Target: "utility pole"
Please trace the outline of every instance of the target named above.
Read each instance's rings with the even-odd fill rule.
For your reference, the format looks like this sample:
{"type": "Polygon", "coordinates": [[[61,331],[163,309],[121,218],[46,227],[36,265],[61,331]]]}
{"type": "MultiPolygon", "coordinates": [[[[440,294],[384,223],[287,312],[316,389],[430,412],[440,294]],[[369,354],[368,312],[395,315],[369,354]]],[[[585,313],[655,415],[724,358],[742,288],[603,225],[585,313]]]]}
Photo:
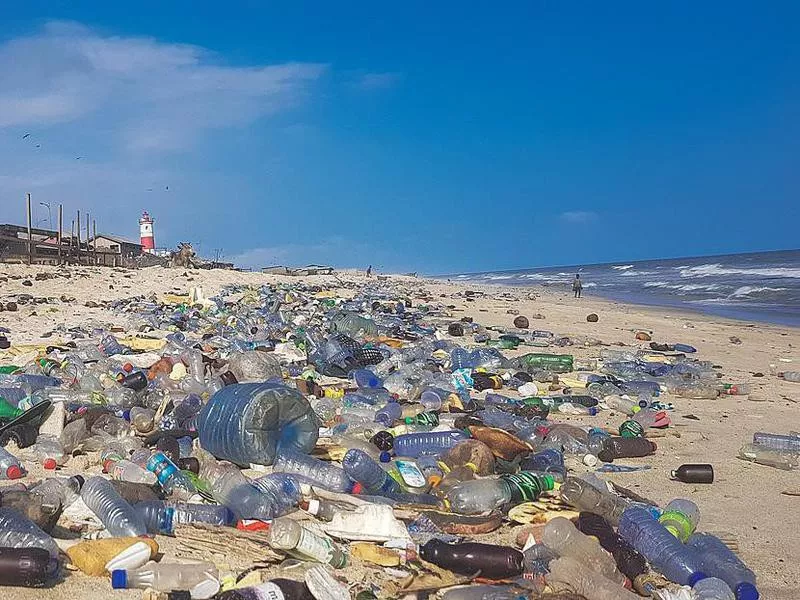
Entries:
{"type": "Polygon", "coordinates": [[[33,250],[32,233],[32,223],[31,200],[31,194],[27,192],[26,196],[27,210],[27,218],[28,240],[28,264],[31,265],[32,263],[33,250]]]}
{"type": "Polygon", "coordinates": [[[39,202],[39,205],[44,206],[47,208],[48,212],[48,220],[49,228],[52,232],[53,228],[51,210],[51,206],[49,202],[39,202]]]}
{"type": "Polygon", "coordinates": [[[59,203],[58,210],[58,234],[57,238],[58,248],[58,264],[61,265],[62,263],[62,255],[63,223],[63,205],[59,203]]]}

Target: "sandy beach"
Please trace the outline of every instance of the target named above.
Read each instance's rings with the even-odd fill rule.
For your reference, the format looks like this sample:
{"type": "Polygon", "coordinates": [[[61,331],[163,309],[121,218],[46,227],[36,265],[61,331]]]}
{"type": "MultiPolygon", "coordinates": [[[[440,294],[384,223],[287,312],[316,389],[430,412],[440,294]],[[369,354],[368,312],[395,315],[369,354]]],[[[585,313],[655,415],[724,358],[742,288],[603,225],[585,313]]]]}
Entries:
{"type": "MultiPolygon", "coordinates": [[[[568,292],[535,287],[520,288],[456,283],[390,276],[388,282],[404,290],[412,299],[425,297],[451,307],[453,317],[471,316],[480,324],[511,326],[512,310],[529,317],[540,313],[545,319],[531,321],[531,327],[580,338],[595,338],[609,345],[639,346],[634,331],[649,331],[655,341],[696,345],[699,358],[718,364],[726,382],[751,384],[752,396],[725,396],[713,401],[664,397],[675,404],[671,427],[658,439],[656,456],[629,461],[653,466],[649,471],[605,476],[663,505],[672,498],[685,497],[696,501],[701,511],[700,530],[731,533],[738,540],[741,556],[756,573],[765,600],[796,599],[800,594],[800,500],[800,484],[798,471],[788,472],[745,462],[736,457],[739,448],[757,431],[786,433],[800,428],[800,384],[782,381],[770,372],[770,365],[781,359],[794,359],[794,370],[800,369],[800,329],[729,320],[691,313],[616,303],[589,296],[574,300],[568,292]],[[692,485],[670,480],[670,471],[683,463],[704,462],[712,463],[717,477],[712,485],[692,485]],[[464,290],[483,291],[482,297],[467,300],[464,290]],[[599,322],[586,322],[588,313],[597,313],[599,322]]],[[[9,340],[14,344],[53,342],[58,336],[46,337],[55,327],[97,324],[137,327],[137,316],[86,305],[134,296],[186,291],[198,285],[210,297],[228,283],[254,284],[303,281],[335,286],[367,282],[362,274],[347,272],[331,276],[297,278],[219,270],[209,271],[154,268],[137,270],[80,267],[60,268],[1,264],[0,269],[0,303],[22,294],[54,299],[48,303],[20,305],[17,312],[0,311],[0,326],[10,329],[9,340]],[[38,273],[55,274],[55,279],[35,280],[38,273]]],[[[5,589],[3,599],[40,598],[138,598],[140,591],[111,592],[108,580],[70,572],[65,581],[48,590],[5,589]]],[[[555,420],[618,426],[622,416],[605,411],[596,417],[553,416],[555,420]]],[[[567,348],[576,357],[598,357],[601,346],[567,348]]],[[[0,354],[0,365],[13,360],[0,354]]],[[[31,480],[42,473],[32,469],[31,480]]]]}

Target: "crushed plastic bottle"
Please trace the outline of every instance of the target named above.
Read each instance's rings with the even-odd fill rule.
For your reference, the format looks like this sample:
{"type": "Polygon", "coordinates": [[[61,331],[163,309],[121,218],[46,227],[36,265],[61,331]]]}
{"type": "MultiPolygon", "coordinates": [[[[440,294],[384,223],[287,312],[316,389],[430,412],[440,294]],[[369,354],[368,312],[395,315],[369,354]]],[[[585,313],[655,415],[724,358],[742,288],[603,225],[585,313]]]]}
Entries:
{"type": "Polygon", "coordinates": [[[129,503],[124,500],[107,479],[97,476],[87,478],[81,490],[81,497],[88,508],[94,512],[111,535],[115,537],[125,537],[145,535],[147,531],[146,525],[140,516],[129,503]]]}

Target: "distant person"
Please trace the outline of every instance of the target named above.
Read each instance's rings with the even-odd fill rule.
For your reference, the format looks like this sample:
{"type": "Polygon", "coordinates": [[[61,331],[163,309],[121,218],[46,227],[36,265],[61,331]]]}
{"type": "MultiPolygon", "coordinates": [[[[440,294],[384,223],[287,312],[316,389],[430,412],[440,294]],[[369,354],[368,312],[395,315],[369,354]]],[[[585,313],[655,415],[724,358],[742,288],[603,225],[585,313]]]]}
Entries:
{"type": "Polygon", "coordinates": [[[582,290],[582,283],[579,274],[576,274],[575,278],[572,285],[572,290],[573,288],[575,298],[581,298],[582,290]]]}
{"type": "Polygon", "coordinates": [[[366,277],[369,278],[371,277],[372,269],[372,265],[369,265],[366,271],[366,277]]]}

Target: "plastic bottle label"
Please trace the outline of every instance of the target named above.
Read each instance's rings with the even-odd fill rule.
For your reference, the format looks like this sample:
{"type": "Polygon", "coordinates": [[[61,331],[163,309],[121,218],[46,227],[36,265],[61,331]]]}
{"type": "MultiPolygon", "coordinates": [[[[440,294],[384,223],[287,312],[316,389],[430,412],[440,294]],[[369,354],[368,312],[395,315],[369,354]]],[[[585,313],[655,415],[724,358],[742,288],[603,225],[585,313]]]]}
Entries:
{"type": "Polygon", "coordinates": [[[328,563],[332,557],[333,551],[333,547],[332,542],[319,536],[305,528],[303,528],[298,542],[295,548],[295,552],[323,563],[328,563]]]}
{"type": "Polygon", "coordinates": [[[260,600],[285,600],[285,596],[279,586],[271,582],[267,582],[252,587],[255,596],[260,600]]]}
{"type": "Polygon", "coordinates": [[[413,462],[401,460],[396,460],[395,464],[404,484],[410,488],[420,488],[425,486],[427,482],[424,476],[416,464],[413,462]]]}

